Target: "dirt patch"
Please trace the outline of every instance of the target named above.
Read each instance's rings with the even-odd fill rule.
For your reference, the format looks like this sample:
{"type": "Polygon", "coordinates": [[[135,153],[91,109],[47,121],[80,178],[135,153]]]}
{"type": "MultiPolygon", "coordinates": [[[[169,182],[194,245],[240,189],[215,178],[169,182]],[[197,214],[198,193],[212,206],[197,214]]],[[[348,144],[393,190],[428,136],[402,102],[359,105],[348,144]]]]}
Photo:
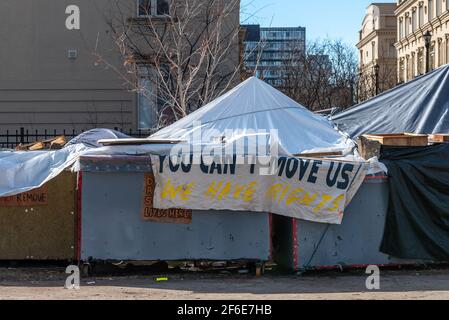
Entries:
{"type": "Polygon", "coordinates": [[[381,270],[381,291],[368,291],[365,286],[366,276],[363,271],[310,273],[300,276],[289,274],[267,274],[261,277],[256,277],[251,274],[225,273],[190,273],[144,274],[134,275],[90,277],[81,279],[81,287],[78,291],[64,289],[66,275],[63,267],[9,268],[0,268],[0,299],[158,299],[249,299],[253,300],[274,299],[435,299],[449,299],[449,270],[381,270]],[[168,281],[156,281],[160,277],[168,278],[168,281]]]}

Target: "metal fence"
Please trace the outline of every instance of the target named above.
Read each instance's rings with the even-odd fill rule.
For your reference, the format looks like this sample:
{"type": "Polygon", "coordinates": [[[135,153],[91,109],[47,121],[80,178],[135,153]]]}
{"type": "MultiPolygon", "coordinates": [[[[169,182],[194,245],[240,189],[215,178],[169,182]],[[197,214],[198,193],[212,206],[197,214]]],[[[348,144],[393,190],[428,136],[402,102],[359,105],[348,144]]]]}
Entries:
{"type": "MultiPolygon", "coordinates": [[[[0,131],[0,148],[5,149],[13,149],[20,144],[25,144],[32,143],[36,141],[46,140],[57,137],[62,135],[65,136],[67,141],[75,137],[84,132],[84,130],[80,131],[70,130],[29,130],[22,127],[16,130],[10,130],[0,131]]],[[[150,135],[148,132],[139,130],[137,131],[130,130],[128,131],[117,128],[114,128],[114,130],[119,131],[132,137],[138,138],[142,138],[146,137],[150,135]]]]}

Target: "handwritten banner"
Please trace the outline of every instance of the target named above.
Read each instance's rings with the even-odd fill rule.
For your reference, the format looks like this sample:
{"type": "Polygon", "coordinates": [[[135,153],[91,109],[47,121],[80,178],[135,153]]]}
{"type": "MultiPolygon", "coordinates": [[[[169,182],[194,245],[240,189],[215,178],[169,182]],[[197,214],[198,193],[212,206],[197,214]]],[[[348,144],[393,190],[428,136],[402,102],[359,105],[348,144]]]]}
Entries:
{"type": "Polygon", "coordinates": [[[24,207],[43,206],[48,205],[48,191],[46,186],[42,186],[44,187],[27,192],[12,196],[6,197],[0,197],[0,206],[7,207],[24,207]]]}
{"type": "Polygon", "coordinates": [[[177,208],[203,210],[224,210],[269,212],[310,221],[335,224],[341,224],[343,217],[344,209],[363,182],[366,173],[367,165],[363,162],[350,162],[282,157],[277,158],[277,167],[274,175],[262,175],[264,168],[257,164],[238,164],[235,159],[225,164],[213,162],[209,163],[193,164],[187,159],[173,159],[168,156],[151,156],[152,164],[156,185],[154,196],[154,207],[162,209],[177,208]]]}
{"type": "Polygon", "coordinates": [[[154,175],[151,173],[149,173],[144,175],[144,200],[142,212],[142,219],[146,221],[163,223],[186,224],[190,224],[192,221],[192,210],[174,209],[166,209],[166,210],[154,208],[153,204],[154,186],[155,188],[154,175]]]}

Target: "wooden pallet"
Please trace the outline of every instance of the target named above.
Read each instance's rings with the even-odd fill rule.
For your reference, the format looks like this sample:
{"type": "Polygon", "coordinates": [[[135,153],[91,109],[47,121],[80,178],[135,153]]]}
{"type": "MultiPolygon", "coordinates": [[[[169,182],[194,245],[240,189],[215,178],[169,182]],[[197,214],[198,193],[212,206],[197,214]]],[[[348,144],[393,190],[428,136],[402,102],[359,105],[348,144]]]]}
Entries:
{"type": "Polygon", "coordinates": [[[358,148],[361,156],[365,159],[369,159],[373,157],[380,157],[382,145],[391,146],[428,146],[428,136],[424,135],[407,133],[401,133],[399,134],[370,134],[364,135],[359,137],[358,142],[358,148]]]}
{"type": "Polygon", "coordinates": [[[310,158],[314,158],[333,157],[342,157],[343,155],[344,154],[340,151],[336,151],[338,152],[324,152],[312,153],[308,153],[294,154],[295,157],[310,158]]]}
{"type": "Polygon", "coordinates": [[[375,140],[371,140],[364,136],[360,136],[357,141],[358,149],[361,156],[365,159],[370,159],[374,157],[380,157],[381,147],[381,143],[375,140]]]}
{"type": "Polygon", "coordinates": [[[50,150],[61,149],[66,143],[65,137],[63,136],[59,136],[54,138],[35,142],[27,144],[21,144],[16,147],[17,152],[18,151],[31,151],[46,150],[50,150]]]}
{"type": "Polygon", "coordinates": [[[106,139],[98,140],[98,143],[104,145],[104,146],[129,145],[143,145],[164,144],[173,144],[186,143],[186,141],[182,140],[170,140],[168,139],[152,140],[144,138],[129,138],[127,139],[106,139]]]}
{"type": "Polygon", "coordinates": [[[434,143],[440,143],[449,142],[449,134],[431,134],[433,135],[429,135],[428,140],[429,142],[434,143]]]}
{"type": "Polygon", "coordinates": [[[371,134],[363,135],[366,139],[379,142],[381,145],[392,146],[428,146],[428,135],[423,134],[401,133],[396,134],[371,134]]]}

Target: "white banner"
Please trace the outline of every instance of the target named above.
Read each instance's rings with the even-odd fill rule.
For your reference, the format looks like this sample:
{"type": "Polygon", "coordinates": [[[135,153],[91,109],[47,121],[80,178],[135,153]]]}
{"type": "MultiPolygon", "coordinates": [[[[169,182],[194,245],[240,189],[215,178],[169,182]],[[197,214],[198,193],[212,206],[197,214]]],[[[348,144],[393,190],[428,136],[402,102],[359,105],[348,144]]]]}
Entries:
{"type": "Polygon", "coordinates": [[[282,157],[277,158],[277,166],[273,175],[264,175],[266,168],[258,164],[238,164],[234,157],[227,165],[216,162],[192,164],[190,159],[181,160],[167,156],[153,156],[151,158],[156,185],[154,196],[154,208],[163,209],[223,210],[269,212],[310,221],[335,224],[341,224],[345,207],[361,185],[365,177],[367,166],[366,162],[350,162],[282,157]]]}

